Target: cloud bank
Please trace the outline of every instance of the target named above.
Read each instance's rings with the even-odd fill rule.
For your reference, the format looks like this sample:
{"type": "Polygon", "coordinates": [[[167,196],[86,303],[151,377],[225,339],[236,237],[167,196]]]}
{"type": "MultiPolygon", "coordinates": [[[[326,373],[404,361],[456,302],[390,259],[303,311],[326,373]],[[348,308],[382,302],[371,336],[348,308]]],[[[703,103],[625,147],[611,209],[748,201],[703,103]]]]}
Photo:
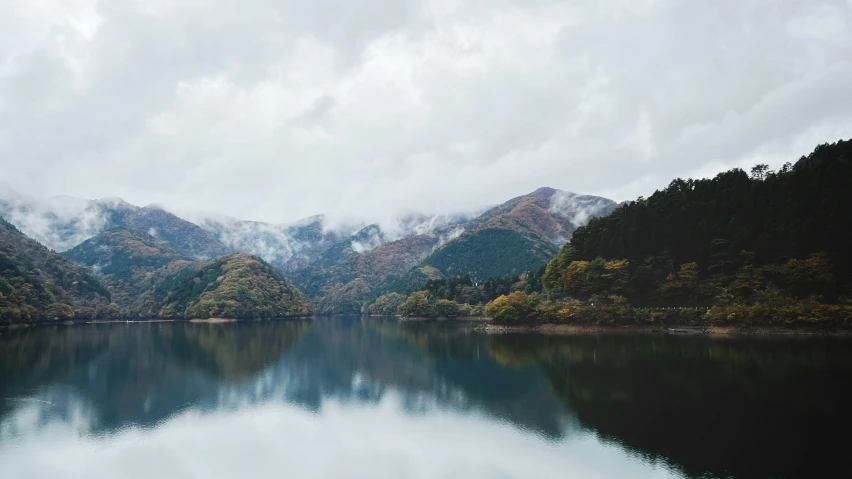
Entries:
{"type": "Polygon", "coordinates": [[[331,221],[374,222],[409,210],[432,214],[474,210],[544,186],[624,200],[650,194],[676,176],[711,175],[723,169],[765,162],[775,166],[809,152],[816,144],[850,136],[852,122],[852,6],[843,0],[722,0],[711,2],[664,0],[559,1],[551,0],[325,0],[314,2],[255,0],[180,0],[139,2],[128,0],[47,0],[0,4],[0,181],[34,196],[65,194],[88,198],[119,196],[135,204],[159,203],[173,211],[211,211],[240,218],[282,223],[325,212],[331,221]]]}

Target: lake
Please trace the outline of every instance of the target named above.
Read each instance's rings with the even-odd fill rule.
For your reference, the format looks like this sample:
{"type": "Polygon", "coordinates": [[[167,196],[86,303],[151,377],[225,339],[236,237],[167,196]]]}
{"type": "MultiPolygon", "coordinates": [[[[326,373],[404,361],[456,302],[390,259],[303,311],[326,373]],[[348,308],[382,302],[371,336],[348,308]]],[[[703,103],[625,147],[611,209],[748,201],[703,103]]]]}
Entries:
{"type": "Polygon", "coordinates": [[[852,420],[852,342],[839,339],[777,339],[639,335],[554,337],[531,334],[485,334],[464,323],[399,322],[392,318],[344,317],[309,320],[212,324],[170,323],[98,324],[31,328],[0,333],[0,476],[4,478],[351,478],[802,478],[845,476],[852,420]]]}

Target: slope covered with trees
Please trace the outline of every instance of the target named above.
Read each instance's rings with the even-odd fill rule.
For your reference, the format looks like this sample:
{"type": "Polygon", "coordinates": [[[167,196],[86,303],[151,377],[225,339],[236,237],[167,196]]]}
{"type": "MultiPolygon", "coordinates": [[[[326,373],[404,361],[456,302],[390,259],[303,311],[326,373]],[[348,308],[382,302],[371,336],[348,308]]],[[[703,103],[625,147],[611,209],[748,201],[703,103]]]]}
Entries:
{"type": "Polygon", "coordinates": [[[500,276],[507,274],[517,274],[531,268],[537,268],[546,264],[558,250],[558,246],[548,241],[536,241],[528,236],[510,229],[487,228],[468,235],[464,235],[435,252],[424,261],[424,265],[433,267],[447,275],[467,275],[482,279],[500,276]]]}
{"type": "Polygon", "coordinates": [[[597,218],[575,231],[571,240],[548,265],[543,279],[548,301],[516,295],[495,301],[491,312],[509,320],[529,319],[607,322],[666,321],[772,324],[808,324],[852,326],[852,256],[848,248],[852,241],[852,141],[822,145],[793,165],[788,163],[776,172],[761,164],[753,168],[750,175],[739,169],[724,172],[711,179],[673,181],[666,189],[622,206],[608,216],[597,218]],[[654,312],[653,307],[669,307],[668,312],[654,312]]]}
{"type": "Polygon", "coordinates": [[[160,301],[153,296],[155,287],[167,276],[194,263],[185,258],[167,243],[152,236],[122,227],[118,227],[101,233],[62,254],[74,263],[90,269],[109,290],[115,303],[121,307],[126,317],[152,318],[158,316],[160,301]]]}
{"type": "Polygon", "coordinates": [[[99,281],[56,253],[27,237],[11,224],[0,217],[0,323],[27,322],[46,320],[65,320],[115,316],[119,309],[111,303],[109,292],[99,281]]]}
{"type": "Polygon", "coordinates": [[[313,311],[310,302],[271,266],[253,255],[239,253],[193,264],[165,277],[155,288],[154,296],[158,301],[159,310],[156,317],[165,318],[209,318],[213,317],[253,319],[311,315],[313,311]]]}
{"type": "Polygon", "coordinates": [[[757,165],[749,174],[736,168],[710,179],[694,180],[675,179],[666,189],[623,206],[610,216],[591,220],[587,226],[576,231],[571,242],[580,259],[591,260],[598,256],[606,258],[625,258],[635,263],[656,255],[679,264],[695,262],[710,270],[729,271],[742,250],[753,252],[755,264],[777,263],[792,258],[803,258],[815,252],[827,252],[847,284],[852,267],[852,216],[849,211],[852,199],[852,141],[841,141],[834,144],[821,145],[793,165],[788,163],[776,172],[770,171],[766,165],[757,165]]]}
{"type": "Polygon", "coordinates": [[[462,225],[465,230],[459,237],[449,242],[424,261],[425,265],[433,266],[446,275],[469,275],[479,280],[511,274],[515,275],[544,266],[567,240],[578,226],[585,223],[589,218],[607,214],[617,206],[609,199],[585,195],[579,195],[550,188],[541,188],[529,194],[514,198],[485,212],[480,216],[462,225]]]}
{"type": "Polygon", "coordinates": [[[448,278],[438,277],[416,286],[409,283],[396,283],[391,291],[378,297],[367,309],[367,313],[379,315],[398,315],[408,317],[440,317],[481,316],[485,304],[504,294],[516,292],[536,293],[541,291],[541,281],[542,269],[537,272],[529,271],[520,275],[505,275],[501,277],[491,278],[481,283],[473,281],[470,276],[453,276],[448,278]],[[405,285],[414,286],[415,289],[404,289],[405,285]]]}
{"type": "Polygon", "coordinates": [[[24,197],[13,192],[0,190],[0,214],[31,238],[56,251],[66,251],[104,231],[118,227],[123,227],[144,234],[149,234],[166,242],[185,257],[195,259],[206,259],[231,253],[231,249],[227,247],[202,228],[156,206],[138,207],[130,204],[119,198],[110,198],[91,200],[69,197],[57,197],[41,200],[24,197]]]}
{"type": "Polygon", "coordinates": [[[68,258],[83,266],[90,268],[108,287],[114,299],[126,317],[143,318],[191,319],[215,317],[236,318],[268,318],[311,314],[311,307],[306,298],[271,266],[258,258],[247,254],[233,254],[205,261],[191,261],[184,258],[168,244],[154,237],[124,228],[117,228],[100,234],[65,253],[68,258]]]}
{"type": "Polygon", "coordinates": [[[423,260],[437,244],[438,239],[428,235],[415,235],[384,244],[372,250],[349,256],[327,268],[319,262],[292,275],[294,281],[304,293],[315,300],[317,314],[360,314],[377,294],[382,289],[423,260]]]}
{"type": "Polygon", "coordinates": [[[134,269],[154,269],[162,267],[175,260],[183,258],[180,254],[166,242],[146,234],[141,234],[123,227],[119,227],[103,232],[62,254],[72,262],[89,266],[100,274],[125,279],[131,279],[134,269]]]}

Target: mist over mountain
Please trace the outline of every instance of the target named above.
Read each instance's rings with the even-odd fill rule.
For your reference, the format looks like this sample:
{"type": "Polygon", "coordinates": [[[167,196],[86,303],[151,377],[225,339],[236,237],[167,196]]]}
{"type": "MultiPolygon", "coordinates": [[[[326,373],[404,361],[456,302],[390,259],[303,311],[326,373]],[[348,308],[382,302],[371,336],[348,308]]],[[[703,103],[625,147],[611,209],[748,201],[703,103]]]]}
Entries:
{"type": "Polygon", "coordinates": [[[13,225],[0,218],[0,324],[49,320],[66,320],[75,317],[90,318],[111,316],[114,311],[109,292],[91,275],[66,259],[23,234],[13,225]]]}
{"type": "Polygon", "coordinates": [[[607,214],[617,206],[612,200],[541,187],[530,194],[516,197],[484,211],[440,214],[407,213],[368,224],[348,223],[319,214],[291,224],[274,224],[210,214],[185,214],[181,217],[158,206],[137,207],[118,198],[91,200],[69,197],[56,197],[40,200],[4,190],[0,196],[0,213],[26,234],[51,249],[68,252],[68,257],[100,274],[122,300],[124,307],[137,311],[154,312],[150,307],[131,306],[133,299],[156,305],[142,296],[170,271],[166,266],[188,261],[214,259],[234,252],[255,255],[292,280],[314,301],[320,313],[361,312],[370,299],[418,266],[428,266],[441,276],[466,275],[481,279],[536,269],[545,264],[570,237],[573,231],[593,217],[607,214]]]}
{"type": "Polygon", "coordinates": [[[66,251],[103,231],[117,227],[123,227],[162,239],[184,256],[195,259],[208,259],[226,254],[232,251],[206,231],[198,226],[154,205],[143,207],[134,206],[119,198],[108,198],[92,200],[63,196],[40,199],[32,198],[10,191],[0,191],[0,214],[28,236],[56,251],[66,251]]]}
{"type": "MultiPolygon", "coordinates": [[[[314,299],[319,313],[360,313],[371,299],[398,281],[408,282],[407,274],[420,275],[420,268],[412,269],[419,265],[427,266],[441,276],[468,275],[481,280],[512,273],[516,274],[543,267],[570,237],[573,231],[593,217],[605,215],[617,208],[617,203],[605,198],[581,195],[548,188],[540,188],[532,193],[514,198],[466,221],[461,215],[416,223],[425,234],[413,234],[388,243],[382,230],[376,225],[363,229],[351,239],[327,250],[323,255],[323,260],[293,274],[294,282],[307,294],[314,299]]],[[[418,231],[416,226],[408,231],[418,231]]]]}
{"type": "Polygon", "coordinates": [[[325,251],[348,236],[344,232],[325,228],[325,219],[321,214],[290,225],[274,224],[252,221],[246,221],[228,217],[217,217],[203,216],[196,219],[197,224],[233,251],[246,252],[253,254],[265,260],[283,272],[289,272],[306,266],[317,259],[325,251]]]}
{"type": "Polygon", "coordinates": [[[205,261],[191,261],[182,256],[165,242],[150,235],[121,227],[105,231],[62,254],[78,265],[88,268],[109,290],[114,301],[122,310],[122,316],[133,318],[151,318],[186,319],[215,317],[238,318],[267,318],[310,314],[311,308],[306,298],[271,266],[254,256],[242,253],[230,254],[205,261]]]}

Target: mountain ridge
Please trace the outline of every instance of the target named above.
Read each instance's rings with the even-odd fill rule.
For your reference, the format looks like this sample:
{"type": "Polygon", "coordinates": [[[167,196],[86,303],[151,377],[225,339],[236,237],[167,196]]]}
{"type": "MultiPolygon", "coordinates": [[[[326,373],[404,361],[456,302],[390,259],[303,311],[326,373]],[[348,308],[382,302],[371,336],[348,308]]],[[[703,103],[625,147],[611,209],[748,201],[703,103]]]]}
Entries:
{"type": "MultiPolygon", "coordinates": [[[[540,269],[555,255],[580,223],[591,217],[607,214],[616,207],[615,202],[602,198],[565,192],[551,188],[539,188],[530,194],[519,196],[487,210],[482,214],[465,222],[444,225],[425,235],[410,236],[387,243],[379,241],[375,247],[359,252],[343,243],[331,248],[325,254],[338,253],[339,262],[316,263],[291,275],[295,282],[317,305],[317,312],[321,314],[352,313],[363,312],[369,303],[397,281],[407,283],[406,274],[418,274],[418,267],[426,266],[435,268],[442,276],[469,275],[479,280],[540,269]]],[[[382,231],[376,226],[358,232],[371,238],[382,236],[382,231]]]]}
{"type": "Polygon", "coordinates": [[[273,267],[257,257],[243,253],[234,253],[203,261],[191,261],[165,242],[147,234],[121,227],[105,231],[63,254],[80,265],[91,269],[110,290],[116,302],[128,317],[146,318],[187,319],[215,317],[240,318],[262,318],[307,315],[312,311],[307,299],[273,267]]]}
{"type": "Polygon", "coordinates": [[[7,192],[6,196],[0,199],[0,214],[30,237],[56,251],[65,251],[106,230],[119,226],[160,237],[185,256],[196,259],[206,259],[233,252],[202,228],[157,206],[137,207],[119,198],[105,198],[93,200],[62,196],[48,198],[42,201],[7,192]]]}
{"type": "Polygon", "coordinates": [[[111,302],[110,294],[99,281],[63,257],[25,235],[13,225],[0,216],[0,323],[31,322],[49,320],[70,320],[76,316],[82,318],[113,317],[118,314],[117,308],[111,302]]]}

